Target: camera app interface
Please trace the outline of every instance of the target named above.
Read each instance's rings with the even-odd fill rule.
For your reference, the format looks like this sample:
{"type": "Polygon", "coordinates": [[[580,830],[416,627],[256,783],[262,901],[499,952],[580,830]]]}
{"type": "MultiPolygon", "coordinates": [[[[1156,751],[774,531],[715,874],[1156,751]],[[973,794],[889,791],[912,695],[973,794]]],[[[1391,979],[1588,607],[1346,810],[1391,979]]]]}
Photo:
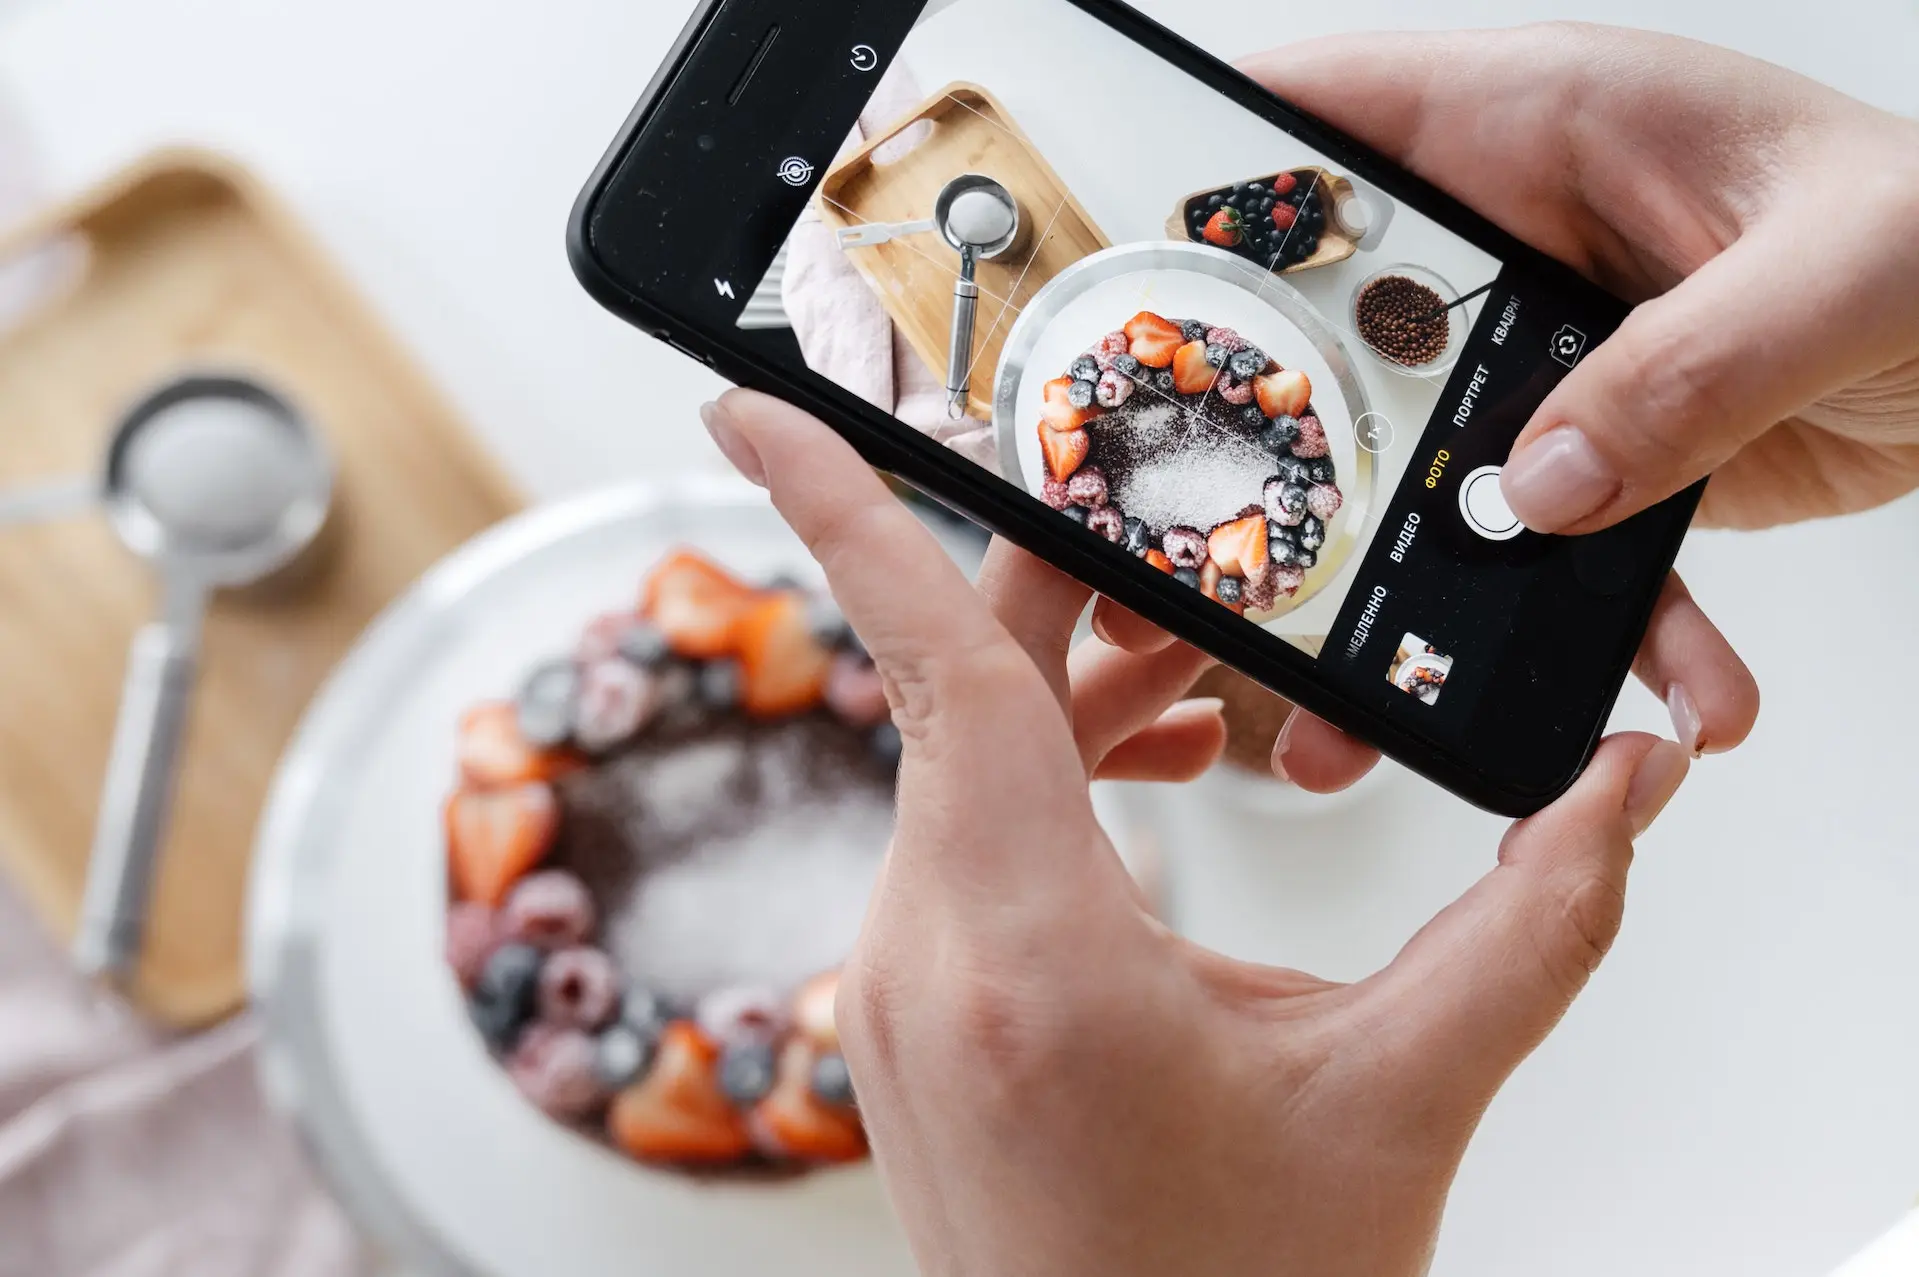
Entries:
{"type": "Polygon", "coordinates": [[[929,5],[895,54],[860,45],[852,66],[872,79],[871,95],[837,156],[790,156],[775,177],[814,194],[738,321],[745,328],[789,328],[806,367],[941,442],[1192,590],[1196,606],[1227,608],[1316,658],[1324,672],[1400,713],[1465,712],[1522,591],[1527,537],[1499,497],[1498,468],[1525,415],[1491,411],[1493,399],[1526,385],[1532,402],[1585,352],[1586,333],[1536,316],[1501,261],[1063,0],[947,0],[929,5]]]}

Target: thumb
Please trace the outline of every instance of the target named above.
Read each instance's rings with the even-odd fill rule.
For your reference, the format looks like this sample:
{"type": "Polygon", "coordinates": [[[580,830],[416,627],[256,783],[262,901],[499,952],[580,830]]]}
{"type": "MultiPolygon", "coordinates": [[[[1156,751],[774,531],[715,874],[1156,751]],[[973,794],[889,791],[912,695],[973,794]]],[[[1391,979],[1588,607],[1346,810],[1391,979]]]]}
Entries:
{"type": "Polygon", "coordinates": [[[1512,511],[1534,532],[1577,534],[1609,526],[1698,482],[1772,427],[1838,388],[1888,367],[1903,357],[1898,344],[1907,328],[1884,282],[1889,272],[1868,262],[1822,259],[1816,271],[1806,266],[1813,241],[1796,212],[1784,210],[1757,226],[1666,294],[1638,307],[1614,336],[1592,351],[1547,398],[1517,442],[1502,475],[1502,490],[1512,511]]]}
{"type": "Polygon", "coordinates": [[[1620,927],[1633,842],[1673,797],[1690,767],[1685,750],[1671,742],[1636,734],[1610,738],[1572,790],[1546,810],[1514,826],[1502,844],[1499,865],[1416,936],[1388,968],[1375,977],[1384,1024],[1379,1032],[1452,1083],[1466,1079],[1471,1090],[1488,1097],[1555,1026],[1606,954],[1620,927]]]}

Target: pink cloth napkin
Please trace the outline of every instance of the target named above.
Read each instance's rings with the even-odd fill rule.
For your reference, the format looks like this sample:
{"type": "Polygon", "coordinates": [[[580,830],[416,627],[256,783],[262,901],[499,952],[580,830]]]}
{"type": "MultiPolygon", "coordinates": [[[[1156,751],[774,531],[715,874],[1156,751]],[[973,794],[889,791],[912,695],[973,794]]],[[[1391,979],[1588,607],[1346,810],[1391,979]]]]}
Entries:
{"type": "MultiPolygon", "coordinates": [[[[791,236],[781,299],[810,368],[980,464],[997,470],[997,446],[991,426],[971,417],[949,418],[942,382],[898,332],[870,286],[838,244],[835,234],[810,207],[791,236]]],[[[871,137],[878,136],[920,103],[924,95],[905,66],[896,64],[884,77],[840,154],[842,159],[871,137]]],[[[911,130],[883,146],[904,152],[919,142],[921,135],[911,130]]]]}
{"type": "Polygon", "coordinates": [[[79,979],[6,884],[0,880],[0,1277],[346,1277],[368,1271],[370,1262],[343,1216],[315,1183],[295,1137],[259,1094],[254,1058],[257,1029],[245,1015],[202,1035],[169,1039],[79,979]]]}

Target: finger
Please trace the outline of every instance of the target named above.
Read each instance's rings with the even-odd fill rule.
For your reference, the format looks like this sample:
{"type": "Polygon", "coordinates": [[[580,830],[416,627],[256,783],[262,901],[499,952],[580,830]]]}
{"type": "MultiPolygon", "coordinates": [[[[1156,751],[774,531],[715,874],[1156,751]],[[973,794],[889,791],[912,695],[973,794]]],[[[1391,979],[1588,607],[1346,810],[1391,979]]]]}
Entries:
{"type": "Polygon", "coordinates": [[[1665,702],[1673,721],[1677,742],[1694,756],[1729,751],[1747,738],[1759,713],[1760,693],[1753,675],[1722,634],[1698,606],[1676,573],[1667,579],[1633,669],[1642,682],[1665,702]]]}
{"type": "Polygon", "coordinates": [[[1199,676],[1214,662],[1185,643],[1148,655],[1137,655],[1090,642],[1079,645],[1071,656],[1071,714],[1076,741],[1086,770],[1092,774],[1110,751],[1155,722],[1172,706],[1188,696],[1199,676]]]}
{"type": "Polygon", "coordinates": [[[1272,760],[1274,775],[1311,793],[1330,794],[1347,789],[1367,775],[1380,760],[1380,751],[1355,739],[1305,710],[1296,709],[1288,718],[1275,743],[1272,760]]]}
{"type": "Polygon", "coordinates": [[[1580,533],[1611,525],[1698,482],[1778,423],[1834,390],[1890,366],[1911,351],[1898,345],[1918,328],[1887,279],[1892,273],[1850,248],[1807,265],[1809,230],[1798,214],[1783,212],[1756,226],[1669,292],[1636,308],[1615,334],[1583,357],[1571,374],[1549,394],[1521,435],[1501,475],[1502,492],[1514,513],[1534,531],[1580,533]]]}
{"type": "Polygon", "coordinates": [[[1225,747],[1227,735],[1222,702],[1212,698],[1200,698],[1174,704],[1159,720],[1108,751],[1096,766],[1095,779],[1182,783],[1195,779],[1216,764],[1225,747]]]}
{"type": "Polygon", "coordinates": [[[1556,1024],[1609,949],[1620,927],[1633,843],[1676,793],[1691,762],[1679,745],[1638,733],[1608,739],[1576,786],[1548,809],[1512,827],[1501,846],[1498,866],[1416,936],[1387,969],[1366,983],[1369,1010],[1385,1040],[1436,1076],[1450,1076],[1487,1099],[1556,1024]]]}
{"type": "Polygon", "coordinates": [[[1091,624],[1094,634],[1108,645],[1139,654],[1148,654],[1162,650],[1176,641],[1171,634],[1110,599],[1100,598],[1095,603],[1091,624]]]}
{"type": "Polygon", "coordinates": [[[1075,629],[1092,590],[1016,545],[995,537],[989,546],[978,577],[978,589],[1001,624],[1025,650],[1051,686],[1062,707],[1069,699],[1067,659],[1075,629]]]}

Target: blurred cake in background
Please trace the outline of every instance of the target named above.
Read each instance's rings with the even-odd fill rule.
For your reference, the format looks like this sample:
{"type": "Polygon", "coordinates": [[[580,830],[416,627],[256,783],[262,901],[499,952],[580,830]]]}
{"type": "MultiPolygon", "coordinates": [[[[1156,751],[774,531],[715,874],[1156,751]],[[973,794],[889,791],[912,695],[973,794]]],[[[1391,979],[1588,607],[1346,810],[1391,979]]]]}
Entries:
{"type": "Polygon", "coordinates": [[[867,1150],[832,1017],[837,965],[850,949],[891,830],[899,743],[879,675],[829,597],[784,581],[749,586],[699,554],[673,553],[644,582],[637,605],[593,620],[570,653],[530,670],[514,698],[473,707],[459,726],[460,784],[445,808],[450,891],[446,954],[478,1032],[524,1096],[547,1113],[644,1161],[706,1168],[791,1166],[858,1160],[867,1150]]]}

